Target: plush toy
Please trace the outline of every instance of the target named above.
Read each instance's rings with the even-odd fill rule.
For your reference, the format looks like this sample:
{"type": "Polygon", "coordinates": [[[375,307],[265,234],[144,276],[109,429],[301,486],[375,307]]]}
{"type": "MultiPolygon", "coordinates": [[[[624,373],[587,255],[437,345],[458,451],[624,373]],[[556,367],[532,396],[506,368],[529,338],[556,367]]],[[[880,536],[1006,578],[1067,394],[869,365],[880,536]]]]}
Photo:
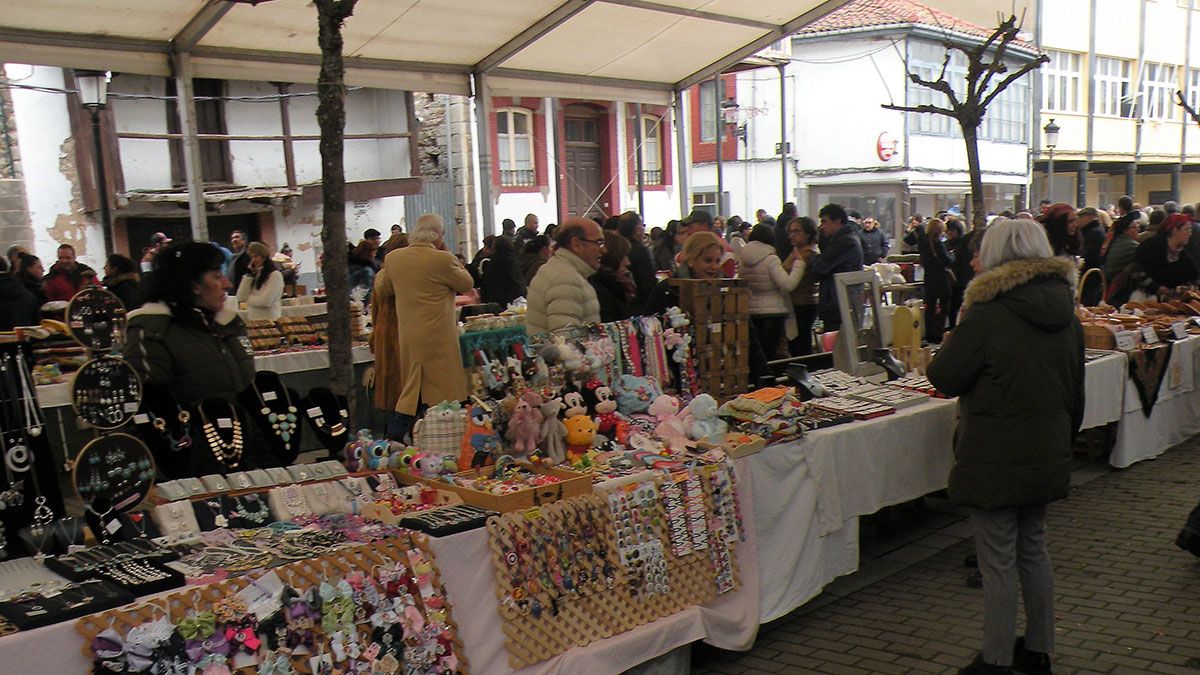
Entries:
{"type": "Polygon", "coordinates": [[[728,424],[717,416],[718,404],[712,396],[707,394],[700,394],[689,403],[687,408],[693,418],[688,432],[694,440],[706,440],[713,443],[720,443],[728,429],[728,424]]]}
{"type": "Polygon", "coordinates": [[[540,395],[535,392],[529,391],[517,399],[509,415],[506,437],[510,442],[514,453],[526,456],[536,452],[538,440],[541,432],[543,419],[540,407],[543,402],[540,395]]]}
{"type": "Polygon", "coordinates": [[[348,443],[343,450],[344,464],[348,471],[355,472],[366,469],[366,451],[368,446],[373,440],[370,435],[370,430],[363,429],[358,431],[356,438],[348,443]]]}
{"type": "Polygon", "coordinates": [[[688,429],[686,414],[680,415],[680,402],[676,397],[664,394],[655,399],[647,411],[655,417],[658,423],[655,429],[655,435],[659,438],[668,446],[676,450],[683,450],[689,442],[688,429]]]}
{"type": "Polygon", "coordinates": [[[374,470],[383,468],[387,468],[389,457],[389,441],[385,440],[373,440],[366,448],[364,455],[367,469],[374,470]]]}
{"type": "Polygon", "coordinates": [[[409,470],[411,466],[413,458],[420,450],[414,446],[407,446],[397,443],[393,443],[391,448],[392,452],[389,462],[389,468],[404,470],[409,470]]]}
{"type": "Polygon", "coordinates": [[[435,478],[441,474],[443,465],[441,456],[431,453],[416,453],[412,459],[412,464],[413,472],[419,475],[429,478],[435,478]]]}
{"type": "Polygon", "coordinates": [[[499,436],[494,429],[491,411],[482,405],[470,406],[468,413],[467,426],[462,439],[457,465],[460,471],[464,471],[481,466],[485,466],[491,463],[491,451],[503,448],[499,436]]]}
{"type": "Polygon", "coordinates": [[[466,425],[466,414],[459,403],[444,401],[429,408],[420,420],[416,422],[413,432],[413,444],[424,452],[453,456],[458,452],[466,425]]]}
{"type": "Polygon", "coordinates": [[[571,417],[578,415],[583,415],[588,413],[588,407],[586,399],[582,392],[569,383],[564,389],[561,395],[561,398],[564,404],[564,416],[571,417]]]}
{"type": "Polygon", "coordinates": [[[619,412],[627,416],[647,412],[653,401],[663,393],[659,384],[655,379],[624,374],[613,387],[619,412]]]}
{"type": "Polygon", "coordinates": [[[612,390],[598,380],[594,379],[584,385],[583,393],[590,412],[596,420],[597,426],[597,432],[624,445],[628,438],[629,425],[626,419],[617,410],[618,405],[612,394],[612,390]]]}
{"type": "Polygon", "coordinates": [[[573,464],[583,459],[592,449],[597,431],[595,421],[586,414],[569,416],[564,422],[566,430],[566,457],[573,464]]]}
{"type": "Polygon", "coordinates": [[[564,403],[560,398],[551,397],[544,400],[540,408],[543,418],[539,434],[540,446],[545,457],[553,464],[561,464],[566,458],[565,438],[568,431],[559,415],[564,409],[564,403]]]}

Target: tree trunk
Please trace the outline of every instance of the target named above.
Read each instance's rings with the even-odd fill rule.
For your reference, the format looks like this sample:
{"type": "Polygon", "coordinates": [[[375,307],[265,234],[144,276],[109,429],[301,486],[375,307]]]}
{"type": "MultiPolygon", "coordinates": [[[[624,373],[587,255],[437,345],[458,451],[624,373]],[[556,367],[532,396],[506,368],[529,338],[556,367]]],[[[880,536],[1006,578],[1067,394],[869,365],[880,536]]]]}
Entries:
{"type": "Polygon", "coordinates": [[[342,24],[352,13],[356,0],[316,0],[319,25],[319,44],[322,56],[318,85],[318,100],[317,117],[321,136],[319,144],[322,166],[323,222],[321,237],[323,252],[322,272],[324,277],[328,315],[328,338],[330,387],[334,393],[347,398],[349,417],[346,424],[355,429],[356,402],[351,344],[350,310],[345,209],[344,141],[345,115],[345,99],[342,24]]]}
{"type": "Polygon", "coordinates": [[[986,222],[986,214],[984,206],[984,198],[978,147],[978,125],[970,127],[963,125],[963,134],[966,147],[970,180],[971,194],[972,228],[982,227],[986,222]]]}

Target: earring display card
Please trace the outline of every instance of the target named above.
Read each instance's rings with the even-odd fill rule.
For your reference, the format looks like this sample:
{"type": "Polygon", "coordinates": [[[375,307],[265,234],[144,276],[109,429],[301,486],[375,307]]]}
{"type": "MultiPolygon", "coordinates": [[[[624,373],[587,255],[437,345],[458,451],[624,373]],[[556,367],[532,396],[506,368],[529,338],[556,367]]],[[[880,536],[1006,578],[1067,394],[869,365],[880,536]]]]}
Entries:
{"type": "Polygon", "coordinates": [[[21,630],[28,630],[88,615],[132,602],[136,596],[120,586],[101,580],[92,580],[68,587],[53,594],[35,595],[16,601],[0,602],[0,615],[21,630]]]}
{"type": "Polygon", "coordinates": [[[66,322],[72,336],[80,345],[96,351],[107,351],[115,346],[119,347],[124,337],[126,318],[126,309],[118,297],[106,289],[96,286],[87,286],[73,297],[69,303],[65,314],[66,322]]]}
{"type": "Polygon", "coordinates": [[[269,487],[277,484],[275,480],[268,474],[266,470],[260,469],[255,469],[247,473],[252,482],[253,486],[260,487],[269,487]]]}
{"type": "Polygon", "coordinates": [[[139,376],[129,364],[122,359],[110,356],[99,356],[85,363],[75,375],[71,384],[72,407],[80,419],[99,429],[112,430],[120,427],[130,421],[140,408],[142,400],[142,384],[139,376]]]}
{"type": "Polygon", "coordinates": [[[155,486],[156,493],[164,499],[169,500],[174,500],[183,498],[187,496],[187,491],[181,484],[176,481],[166,481],[155,486]]]}
{"type": "Polygon", "coordinates": [[[155,475],[155,467],[149,450],[141,440],[124,433],[115,433],[97,438],[86,445],[76,457],[72,471],[72,481],[78,495],[87,503],[105,499],[115,511],[124,511],[133,509],[144,500],[152,488],[155,475]]]}
{"type": "Polygon", "coordinates": [[[222,476],[213,474],[205,476],[200,479],[209,492],[219,493],[220,492],[226,492],[230,490],[230,483],[222,476]]]}
{"type": "Polygon", "coordinates": [[[273,484],[280,485],[290,483],[295,480],[285,467],[272,467],[265,470],[265,471],[275,483],[273,484]]]}

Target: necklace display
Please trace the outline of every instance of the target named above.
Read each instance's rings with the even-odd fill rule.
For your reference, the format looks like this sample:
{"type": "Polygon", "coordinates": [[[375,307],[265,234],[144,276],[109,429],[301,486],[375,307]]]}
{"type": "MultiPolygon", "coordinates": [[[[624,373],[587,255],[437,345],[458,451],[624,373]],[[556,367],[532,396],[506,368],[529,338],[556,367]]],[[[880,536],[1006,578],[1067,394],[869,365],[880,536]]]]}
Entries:
{"type": "Polygon", "coordinates": [[[142,388],[140,378],[130,365],[122,359],[111,356],[99,356],[84,364],[76,374],[72,383],[72,404],[79,418],[96,427],[105,430],[115,429],[128,422],[141,404],[142,388]]]}
{"type": "Polygon", "coordinates": [[[243,439],[241,422],[237,418],[236,411],[231,404],[226,403],[229,409],[229,419],[231,426],[231,439],[227,442],[223,439],[217,428],[207,417],[203,404],[197,408],[202,422],[202,429],[207,443],[215,459],[220,463],[230,468],[237,468],[240,463],[243,451],[243,439]]]}
{"type": "Polygon", "coordinates": [[[191,448],[192,442],[190,422],[191,417],[188,411],[177,405],[177,419],[179,423],[180,435],[178,439],[171,433],[166,419],[158,417],[153,411],[147,410],[147,414],[153,426],[168,442],[172,451],[191,448]]]}
{"type": "Polygon", "coordinates": [[[250,494],[237,498],[237,505],[235,511],[238,516],[243,520],[245,526],[250,527],[254,527],[261,526],[269,520],[270,516],[270,511],[268,506],[261,500],[257,494],[250,494]],[[252,512],[247,506],[251,503],[255,505],[255,509],[252,512]]]}
{"type": "Polygon", "coordinates": [[[251,386],[261,406],[261,412],[271,425],[273,431],[283,443],[286,450],[290,452],[292,440],[296,430],[297,420],[297,408],[293,404],[287,387],[281,384],[280,388],[283,398],[283,407],[279,410],[274,410],[270,404],[278,400],[278,390],[269,390],[265,393],[259,389],[256,381],[252,380],[251,386]],[[268,402],[268,394],[272,400],[268,402]]]}

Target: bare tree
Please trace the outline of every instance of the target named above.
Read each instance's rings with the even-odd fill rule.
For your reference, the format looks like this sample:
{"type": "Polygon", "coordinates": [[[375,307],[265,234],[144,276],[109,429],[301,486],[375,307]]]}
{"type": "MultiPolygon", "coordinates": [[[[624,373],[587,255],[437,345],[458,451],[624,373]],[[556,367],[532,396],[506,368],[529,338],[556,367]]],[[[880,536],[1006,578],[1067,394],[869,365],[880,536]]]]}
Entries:
{"type": "Polygon", "coordinates": [[[1176,102],[1189,116],[1192,121],[1200,125],[1200,115],[1193,106],[1188,103],[1182,91],[1176,90],[1175,94],[1176,102]]]}
{"type": "Polygon", "coordinates": [[[318,106],[316,114],[320,130],[319,144],[322,166],[323,223],[321,237],[323,252],[322,272],[324,277],[328,312],[328,343],[330,367],[330,386],[334,393],[347,398],[349,417],[346,423],[353,426],[356,410],[356,403],[351,345],[350,310],[345,209],[344,134],[346,118],[342,26],[353,11],[357,0],[315,0],[319,24],[318,40],[321,51],[321,65],[318,83],[318,106]]]}
{"type": "Polygon", "coordinates": [[[928,80],[915,73],[907,73],[913,83],[946,95],[948,106],[925,104],[912,106],[891,104],[883,104],[882,108],[900,111],[943,115],[958,121],[966,146],[971,187],[973,224],[979,228],[985,221],[984,199],[978,149],[978,128],[985,116],[988,107],[1002,91],[1029,72],[1036,70],[1049,60],[1043,53],[1011,73],[1004,59],[1011,43],[1018,39],[1020,25],[1015,15],[1003,20],[990,36],[980,44],[970,49],[948,41],[944,42],[946,53],[939,76],[934,80],[928,80]],[[965,79],[965,92],[957,92],[947,78],[947,70],[955,51],[963,53],[967,60],[967,71],[965,79]]]}

